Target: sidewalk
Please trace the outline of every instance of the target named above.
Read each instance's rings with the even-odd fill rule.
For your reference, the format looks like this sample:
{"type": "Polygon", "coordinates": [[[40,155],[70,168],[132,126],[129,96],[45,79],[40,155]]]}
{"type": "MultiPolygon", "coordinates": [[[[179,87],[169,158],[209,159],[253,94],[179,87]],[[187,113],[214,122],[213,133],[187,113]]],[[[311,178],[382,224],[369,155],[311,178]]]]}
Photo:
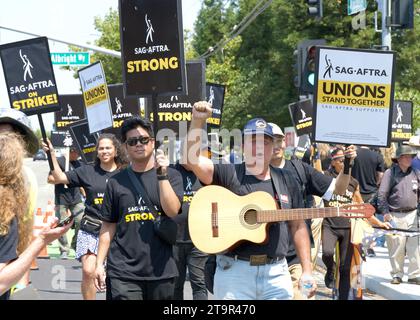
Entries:
{"type": "MultiPolygon", "coordinates": [[[[390,273],[391,267],[388,255],[388,249],[383,247],[374,247],[376,257],[366,257],[366,262],[363,262],[362,267],[362,272],[364,283],[364,288],[374,292],[388,300],[420,300],[420,285],[410,284],[407,283],[407,274],[403,278],[403,283],[396,285],[390,284],[391,278],[392,280],[390,273]]],[[[325,270],[325,266],[321,260],[321,251],[318,255],[317,264],[325,270]]],[[[406,258],[404,270],[407,272],[408,262],[406,258]]]]}
{"type": "MultiPolygon", "coordinates": [[[[403,276],[403,283],[396,285],[390,284],[391,276],[390,274],[391,266],[388,254],[388,249],[383,247],[374,247],[376,257],[367,257],[365,262],[362,265],[362,273],[364,277],[365,287],[377,293],[390,300],[420,300],[420,285],[410,284],[407,283],[407,275],[403,276]]],[[[406,258],[404,268],[405,274],[407,273],[408,261],[406,258]]]]}

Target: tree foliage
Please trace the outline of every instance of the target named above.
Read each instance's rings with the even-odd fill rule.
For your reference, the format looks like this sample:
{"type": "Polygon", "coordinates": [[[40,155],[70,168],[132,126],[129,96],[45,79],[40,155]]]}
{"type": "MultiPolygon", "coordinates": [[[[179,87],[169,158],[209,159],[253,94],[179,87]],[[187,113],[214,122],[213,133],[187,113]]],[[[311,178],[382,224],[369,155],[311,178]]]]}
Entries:
{"type": "MultiPolygon", "coordinates": [[[[254,20],[238,38],[237,42],[207,59],[207,78],[227,85],[223,122],[227,128],[240,127],[251,117],[261,116],[282,126],[290,126],[291,122],[287,106],[298,99],[297,89],[294,87],[293,80],[295,76],[293,65],[295,63],[293,53],[299,42],[305,39],[325,39],[330,46],[356,48],[372,48],[381,44],[381,35],[374,30],[373,20],[376,1],[370,1],[366,13],[366,26],[362,29],[354,16],[347,16],[347,1],[324,1],[324,17],[320,20],[310,18],[307,13],[307,6],[304,0],[274,0],[268,9],[254,20]]],[[[418,95],[420,66],[420,48],[418,44],[420,22],[418,12],[415,16],[415,29],[392,30],[392,48],[397,54],[396,75],[396,97],[403,99],[414,99],[414,103],[418,106],[418,95]]],[[[220,1],[203,4],[198,18],[200,28],[195,29],[194,43],[200,45],[201,52],[221,40],[211,31],[212,27],[206,28],[208,24],[213,26],[215,21],[206,21],[213,9],[223,14],[226,10],[220,9],[220,1]]],[[[225,7],[231,8],[232,3],[235,8],[230,11],[229,26],[239,23],[259,1],[255,0],[240,0],[238,1],[225,1],[225,7]]],[[[419,112],[416,106],[414,125],[416,129],[419,125],[419,112]]],[[[419,8],[420,0],[415,0],[415,7],[419,8]]],[[[226,20],[223,16],[217,19],[222,22],[226,20]]],[[[221,24],[218,29],[223,30],[221,24]]]]}
{"type": "MultiPolygon", "coordinates": [[[[347,16],[347,1],[337,0],[324,0],[324,17],[319,21],[308,16],[306,0],[273,0],[270,6],[252,22],[248,26],[241,34],[229,42],[225,47],[206,59],[206,80],[227,85],[223,118],[223,126],[227,128],[241,128],[248,119],[257,116],[261,116],[284,127],[292,125],[287,105],[298,100],[298,93],[294,85],[295,72],[293,66],[295,62],[293,53],[296,49],[299,42],[306,39],[326,39],[328,45],[336,47],[363,48],[372,48],[381,44],[381,35],[375,31],[373,17],[376,10],[376,1],[370,0],[366,13],[366,28],[355,29],[355,16],[347,16]]],[[[233,33],[241,22],[261,0],[204,0],[195,24],[194,32],[186,31],[184,35],[186,60],[197,58],[233,33]]],[[[420,127],[419,95],[420,81],[420,53],[419,38],[420,14],[418,9],[415,14],[415,29],[392,30],[392,48],[396,53],[396,99],[413,100],[415,108],[413,125],[414,129],[420,127]]],[[[102,35],[94,44],[113,50],[120,51],[118,11],[110,9],[104,18],[94,18],[95,29],[102,35]]],[[[92,61],[102,60],[108,84],[122,82],[121,60],[95,52],[92,61]]],[[[420,0],[415,0],[415,8],[420,8],[420,0]]]]}
{"type": "MultiPolygon", "coordinates": [[[[104,18],[96,17],[94,21],[95,28],[101,35],[99,39],[95,41],[95,45],[117,51],[121,51],[120,44],[119,19],[118,11],[111,8],[104,18]]],[[[122,67],[121,60],[115,57],[113,57],[100,53],[94,53],[92,59],[95,61],[101,61],[103,65],[108,84],[122,83],[122,67]]]]}

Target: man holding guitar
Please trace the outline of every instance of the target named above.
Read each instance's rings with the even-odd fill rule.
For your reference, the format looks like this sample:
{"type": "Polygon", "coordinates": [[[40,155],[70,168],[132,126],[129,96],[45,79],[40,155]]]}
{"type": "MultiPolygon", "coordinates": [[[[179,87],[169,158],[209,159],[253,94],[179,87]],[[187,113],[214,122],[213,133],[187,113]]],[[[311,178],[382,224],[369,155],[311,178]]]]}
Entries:
{"type": "MultiPolygon", "coordinates": [[[[285,257],[288,249],[288,226],[304,271],[301,276],[309,277],[312,286],[307,297],[314,296],[317,287],[316,282],[312,277],[310,254],[310,243],[307,229],[303,219],[274,223],[267,225],[267,241],[261,244],[245,241],[234,247],[217,255],[217,265],[214,281],[214,293],[216,299],[291,299],[293,295],[292,284],[285,257]]],[[[214,164],[211,160],[200,155],[202,129],[207,119],[212,113],[211,105],[204,101],[194,103],[192,120],[186,143],[187,148],[184,152],[184,160],[204,185],[216,184],[231,190],[234,194],[243,196],[258,191],[264,191],[273,197],[281,208],[287,209],[303,207],[303,202],[299,187],[293,177],[285,171],[270,166],[270,162],[273,151],[273,131],[266,121],[260,118],[250,120],[245,126],[243,134],[244,140],[244,163],[236,165],[230,164],[214,164]],[[272,180],[274,170],[277,182],[272,180]]],[[[216,223],[212,231],[212,237],[216,239],[223,226],[218,225],[219,220],[215,219],[216,223]]],[[[212,213],[217,217],[218,208],[217,203],[213,203],[212,213]]],[[[244,212],[244,220],[253,219],[252,215],[248,218],[244,212]]],[[[236,232],[234,225],[232,225],[232,233],[236,232]]],[[[190,230],[194,222],[190,221],[190,230]]]]}

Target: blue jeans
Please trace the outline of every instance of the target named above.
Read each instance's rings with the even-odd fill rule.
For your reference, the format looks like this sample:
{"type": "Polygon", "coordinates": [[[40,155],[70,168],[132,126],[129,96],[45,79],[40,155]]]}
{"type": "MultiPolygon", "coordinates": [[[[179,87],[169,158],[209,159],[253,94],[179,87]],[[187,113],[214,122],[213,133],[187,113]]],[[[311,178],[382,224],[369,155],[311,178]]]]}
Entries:
{"type": "Polygon", "coordinates": [[[234,258],[223,255],[217,255],[217,264],[214,282],[214,291],[215,299],[236,300],[291,300],[293,297],[293,286],[286,259],[283,259],[276,263],[257,266],[251,266],[248,261],[236,260],[234,258]]]}
{"type": "Polygon", "coordinates": [[[173,246],[174,257],[178,268],[179,275],[175,280],[175,287],[174,300],[184,300],[184,285],[186,277],[186,271],[188,267],[189,279],[192,288],[193,300],[207,300],[208,298],[207,290],[205,285],[204,266],[209,256],[199,250],[191,243],[178,243],[173,246]]]}
{"type": "MultiPolygon", "coordinates": [[[[380,247],[384,247],[385,241],[385,235],[383,235],[375,239],[376,245],[376,246],[380,247]]],[[[375,214],[376,218],[381,221],[384,222],[384,219],[382,214],[375,214]]]]}

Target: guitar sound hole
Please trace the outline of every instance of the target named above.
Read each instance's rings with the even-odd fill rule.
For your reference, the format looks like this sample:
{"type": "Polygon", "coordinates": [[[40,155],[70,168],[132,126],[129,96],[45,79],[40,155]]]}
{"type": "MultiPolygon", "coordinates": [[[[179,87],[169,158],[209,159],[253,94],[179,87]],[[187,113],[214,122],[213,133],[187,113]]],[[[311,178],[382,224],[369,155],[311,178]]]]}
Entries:
{"type": "Polygon", "coordinates": [[[251,225],[255,225],[257,222],[257,215],[256,210],[247,210],[244,216],[244,220],[247,224],[251,225]]]}

